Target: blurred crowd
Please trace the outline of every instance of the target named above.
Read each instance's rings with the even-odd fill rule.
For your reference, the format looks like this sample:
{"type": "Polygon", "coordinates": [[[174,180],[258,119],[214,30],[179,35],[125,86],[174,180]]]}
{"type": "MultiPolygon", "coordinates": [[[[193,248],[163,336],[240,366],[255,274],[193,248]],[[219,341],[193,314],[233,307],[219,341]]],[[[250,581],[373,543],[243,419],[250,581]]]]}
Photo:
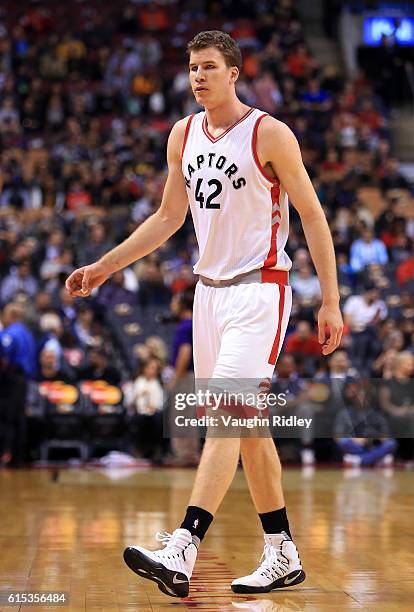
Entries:
{"type": "MultiPolygon", "coordinates": [[[[292,208],[289,254],[294,262],[290,280],[294,291],[293,309],[284,350],[291,378],[329,378],[338,359],[344,372],[393,380],[403,368],[405,378],[413,378],[414,304],[414,221],[412,188],[393,154],[386,108],[380,94],[362,72],[352,81],[345,79],[336,65],[320,65],[309,51],[293,1],[204,0],[147,2],[143,0],[109,3],[73,1],[56,4],[45,0],[5,2],[0,7],[0,246],[1,368],[16,367],[19,388],[26,382],[104,380],[115,386],[133,380],[137,373],[118,353],[112,332],[104,315],[121,304],[140,310],[152,308],[168,309],[172,298],[195,286],[192,268],[198,254],[190,215],[179,232],[157,251],[125,271],[119,272],[87,301],[71,298],[64,290],[64,279],[75,267],[92,262],[125,237],[158,208],[166,175],[165,142],[175,120],[198,109],[188,86],[185,44],[200,29],[225,29],[238,41],[243,53],[244,71],[237,84],[238,95],[245,103],[262,109],[287,123],[298,137],[305,163],[331,227],[337,255],[339,282],[346,327],[340,353],[330,359],[322,359],[316,328],[316,315],[321,296],[319,284],[309,257],[299,218],[292,208]]],[[[141,344],[137,366],[141,372],[155,372],[161,388],[171,383],[176,365],[161,332],[141,344]]]]}

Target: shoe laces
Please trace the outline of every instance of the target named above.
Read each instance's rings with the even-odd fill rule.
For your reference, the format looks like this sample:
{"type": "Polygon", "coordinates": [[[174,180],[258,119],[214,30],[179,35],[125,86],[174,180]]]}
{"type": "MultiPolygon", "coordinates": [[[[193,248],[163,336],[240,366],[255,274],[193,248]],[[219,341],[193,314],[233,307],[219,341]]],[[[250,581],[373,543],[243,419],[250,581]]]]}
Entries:
{"type": "Polygon", "coordinates": [[[191,538],[181,531],[175,530],[172,534],[168,532],[157,532],[155,537],[157,541],[161,542],[166,547],[157,553],[164,556],[175,556],[183,552],[191,542],[191,538]]]}
{"type": "Polygon", "coordinates": [[[277,578],[283,576],[286,572],[289,566],[289,561],[283,553],[283,541],[275,545],[266,543],[264,546],[264,550],[260,561],[261,563],[259,568],[254,572],[269,578],[277,578]]]}

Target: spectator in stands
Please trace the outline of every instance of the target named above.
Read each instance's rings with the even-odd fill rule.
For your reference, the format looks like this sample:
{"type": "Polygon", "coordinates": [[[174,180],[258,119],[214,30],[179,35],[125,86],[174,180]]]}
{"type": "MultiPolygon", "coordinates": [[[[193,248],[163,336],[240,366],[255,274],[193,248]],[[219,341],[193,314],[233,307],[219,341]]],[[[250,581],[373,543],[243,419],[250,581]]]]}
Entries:
{"type": "Polygon", "coordinates": [[[117,304],[128,304],[131,306],[137,305],[138,301],[137,294],[125,288],[124,283],[125,279],[123,269],[114,273],[107,283],[106,283],[99,288],[96,303],[105,308],[110,309],[114,308],[117,304]]]}
{"type": "Polygon", "coordinates": [[[329,403],[329,409],[332,411],[338,411],[343,404],[343,390],[348,380],[353,379],[357,380],[358,372],[352,365],[349,357],[346,351],[342,350],[338,350],[329,356],[327,372],[315,377],[318,380],[325,382],[329,385],[330,394],[329,403]]]}
{"type": "Polygon", "coordinates": [[[157,359],[150,358],[140,367],[140,373],[132,384],[131,395],[130,400],[133,406],[135,414],[133,420],[134,429],[136,430],[136,441],[138,452],[145,458],[158,462],[161,460],[163,443],[163,420],[164,392],[160,381],[161,365],[157,359]]]}
{"type": "Polygon", "coordinates": [[[371,370],[371,374],[373,377],[380,378],[384,380],[389,380],[393,377],[395,369],[398,351],[393,348],[386,348],[375,360],[372,364],[371,370]]]}
{"type": "Polygon", "coordinates": [[[138,263],[135,267],[139,281],[139,295],[140,303],[145,306],[149,303],[158,304],[167,304],[170,294],[169,288],[166,285],[158,255],[153,253],[146,258],[138,263]]]}
{"type": "Polygon", "coordinates": [[[89,238],[81,254],[80,259],[81,265],[87,265],[92,261],[96,261],[112,248],[112,243],[107,238],[105,226],[101,223],[96,223],[91,228],[89,238]]]}
{"type": "Polygon", "coordinates": [[[34,298],[38,288],[38,283],[34,276],[31,273],[31,265],[30,260],[26,259],[19,262],[17,266],[12,268],[8,276],[5,277],[1,285],[0,298],[0,302],[4,305],[13,300],[14,297],[17,291],[24,291],[30,298],[34,298]]]}
{"type": "Polygon", "coordinates": [[[62,381],[68,383],[73,382],[73,377],[68,369],[62,370],[59,365],[58,357],[55,351],[46,347],[41,350],[39,357],[39,369],[36,378],[37,382],[51,382],[62,381]]]}
{"type": "MultiPolygon", "coordinates": [[[[271,385],[271,393],[278,397],[285,397],[286,403],[281,402],[271,409],[272,413],[281,416],[290,416],[293,414],[298,415],[300,410],[300,417],[308,417],[309,413],[305,410],[301,412],[301,408],[307,398],[307,388],[306,381],[300,378],[298,371],[296,360],[292,354],[283,353],[279,358],[277,362],[271,385]]],[[[278,426],[274,436],[278,439],[278,448],[285,460],[298,461],[301,451],[301,444],[299,441],[303,432],[298,429],[296,431],[291,429],[278,426]]]]}
{"type": "Polygon", "coordinates": [[[305,302],[308,306],[316,304],[320,300],[321,294],[320,285],[317,276],[313,273],[310,265],[302,265],[299,269],[296,277],[292,281],[292,287],[295,294],[297,294],[301,302],[305,302]]]}
{"type": "Polygon", "coordinates": [[[59,254],[52,259],[47,259],[42,263],[39,272],[40,277],[46,290],[51,293],[59,289],[61,282],[61,278],[67,276],[68,272],[73,266],[73,254],[70,248],[63,248],[59,254]]]}
{"type": "Polygon", "coordinates": [[[74,323],[76,319],[76,298],[68,294],[65,287],[61,287],[59,294],[59,298],[60,304],[59,315],[61,318],[64,328],[71,327],[74,323]]]}
{"type": "Polygon", "coordinates": [[[398,438],[398,454],[405,462],[412,462],[414,457],[414,355],[408,351],[404,351],[397,354],[393,377],[384,383],[380,390],[379,398],[380,406],[388,418],[392,435],[398,438]]]}
{"type": "Polygon", "coordinates": [[[351,377],[356,377],[357,371],[352,366],[348,355],[346,351],[342,350],[338,350],[329,357],[328,368],[328,377],[331,381],[332,379],[339,380],[344,380],[351,377]]]}
{"type": "Polygon", "coordinates": [[[393,454],[397,445],[395,440],[389,437],[389,428],[383,415],[377,410],[371,394],[372,390],[363,381],[353,381],[349,380],[346,384],[343,391],[345,408],[338,413],[335,423],[334,432],[339,446],[344,454],[343,459],[345,465],[357,466],[382,465],[390,465],[393,461],[393,454]]]}
{"type": "Polygon", "coordinates": [[[367,265],[376,264],[385,265],[388,261],[388,256],[386,248],[382,241],[374,237],[373,231],[370,228],[366,227],[361,231],[361,238],[354,241],[351,246],[350,259],[350,264],[354,272],[361,272],[367,265]]]}
{"type": "Polygon", "coordinates": [[[311,357],[317,358],[321,356],[321,347],[317,335],[313,333],[309,321],[299,321],[294,332],[290,334],[287,338],[284,350],[287,353],[299,354],[311,357]]]}
{"type": "Polygon", "coordinates": [[[307,90],[303,94],[301,99],[303,108],[313,113],[324,113],[329,111],[332,107],[332,100],[330,94],[322,89],[318,79],[311,79],[308,84],[307,90]]]}
{"type": "Polygon", "coordinates": [[[379,292],[373,284],[367,283],[363,295],[351,295],[345,303],[343,311],[345,325],[349,327],[352,344],[351,347],[351,356],[353,364],[358,368],[364,369],[369,368],[372,361],[378,354],[380,350],[380,346],[378,346],[377,336],[375,325],[386,318],[387,314],[387,308],[384,302],[379,299],[379,292]]]}
{"type": "MultiPolygon", "coordinates": [[[[190,393],[194,388],[194,370],[192,348],[192,315],[194,294],[192,289],[178,294],[172,298],[171,307],[172,312],[179,321],[175,333],[172,351],[171,364],[174,369],[174,375],[170,385],[173,394],[170,411],[170,422],[174,423],[176,414],[175,403],[176,395],[190,393]]],[[[197,465],[199,458],[199,442],[196,429],[192,437],[176,437],[177,428],[172,427],[171,448],[174,456],[173,463],[177,465],[197,465]]]]}
{"type": "Polygon", "coordinates": [[[21,306],[13,303],[7,305],[3,308],[2,317],[3,330],[0,334],[0,340],[3,356],[9,365],[14,366],[19,371],[23,372],[26,377],[30,379],[34,378],[37,369],[36,356],[37,354],[35,341],[32,334],[24,323],[24,312],[21,306]]]}
{"type": "Polygon", "coordinates": [[[413,254],[404,261],[399,264],[396,272],[396,276],[399,284],[402,285],[411,281],[414,281],[414,244],[413,247],[413,254]]]}
{"type": "Polygon", "coordinates": [[[381,188],[384,193],[392,189],[409,189],[409,184],[406,178],[400,173],[399,168],[399,163],[397,159],[393,158],[389,158],[387,161],[383,178],[381,180],[381,188]]]}
{"type": "Polygon", "coordinates": [[[102,380],[112,385],[118,386],[121,381],[121,376],[117,368],[112,365],[109,365],[109,357],[103,346],[98,348],[91,348],[88,353],[87,360],[87,365],[79,369],[77,375],[78,380],[102,380]]]}
{"type": "Polygon", "coordinates": [[[87,304],[82,303],[78,305],[77,318],[73,326],[73,333],[78,346],[83,349],[93,345],[98,331],[94,323],[94,312],[91,306],[87,304]]]}
{"type": "MultiPolygon", "coordinates": [[[[297,364],[293,355],[289,354],[282,354],[277,363],[275,372],[273,377],[271,391],[276,394],[281,393],[285,393],[287,397],[286,410],[289,412],[296,409],[304,395],[305,386],[298,373],[297,364]]],[[[284,407],[280,408],[278,406],[278,411],[284,411],[284,407]]]]}
{"type": "Polygon", "coordinates": [[[63,354],[63,350],[61,342],[61,338],[63,333],[63,328],[62,323],[58,315],[52,312],[50,312],[42,315],[40,319],[40,329],[43,334],[38,345],[38,353],[45,349],[54,353],[55,353],[57,362],[59,368],[61,365],[63,354]]]}

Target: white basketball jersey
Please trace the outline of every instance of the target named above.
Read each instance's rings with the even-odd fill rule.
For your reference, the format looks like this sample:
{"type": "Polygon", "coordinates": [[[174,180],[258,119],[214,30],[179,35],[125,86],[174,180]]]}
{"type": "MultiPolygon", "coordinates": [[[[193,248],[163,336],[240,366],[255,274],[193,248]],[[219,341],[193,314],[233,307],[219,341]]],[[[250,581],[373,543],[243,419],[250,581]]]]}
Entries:
{"type": "Polygon", "coordinates": [[[257,130],[260,122],[267,114],[257,109],[250,109],[239,121],[215,138],[209,132],[206,112],[201,112],[191,116],[188,121],[183,144],[182,157],[182,168],[185,179],[200,255],[193,272],[215,280],[225,280],[253,270],[289,270],[292,262],[285,251],[289,228],[288,207],[288,198],[279,181],[268,176],[261,166],[256,152],[257,130]]]}

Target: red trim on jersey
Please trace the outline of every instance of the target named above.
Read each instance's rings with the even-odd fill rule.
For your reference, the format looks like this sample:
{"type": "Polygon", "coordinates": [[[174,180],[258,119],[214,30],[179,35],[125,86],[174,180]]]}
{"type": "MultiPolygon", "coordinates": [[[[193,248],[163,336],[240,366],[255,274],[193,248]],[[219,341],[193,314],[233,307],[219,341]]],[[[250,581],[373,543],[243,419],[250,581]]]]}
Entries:
{"type": "Polygon", "coordinates": [[[204,133],[211,142],[215,143],[222,138],[231,130],[239,124],[245,119],[252,113],[254,109],[250,108],[239,120],[228,128],[221,134],[217,138],[211,135],[208,129],[208,124],[207,115],[205,115],[202,124],[202,128],[204,133]]]}
{"type": "Polygon", "coordinates": [[[275,283],[281,285],[289,285],[289,275],[288,271],[284,270],[265,269],[261,269],[261,283],[275,283]]]}
{"type": "Polygon", "coordinates": [[[278,321],[276,334],[271,351],[269,356],[268,363],[275,366],[279,351],[281,334],[283,316],[284,312],[285,300],[285,286],[281,285],[279,288],[279,298],[278,321]]]}
{"type": "Polygon", "coordinates": [[[189,131],[191,124],[192,121],[195,115],[195,113],[194,113],[189,117],[185,130],[184,137],[182,145],[181,154],[181,160],[183,157],[185,148],[188,137],[189,131]]]}
{"type": "MultiPolygon", "coordinates": [[[[277,232],[281,223],[275,222],[272,226],[270,246],[268,254],[266,259],[263,265],[263,268],[272,268],[276,265],[277,261],[277,232]]],[[[272,206],[279,203],[280,191],[280,185],[279,181],[273,183],[271,191],[271,196],[272,206]]],[[[281,218],[280,210],[275,210],[277,211],[273,212],[271,217],[272,221],[278,216],[281,218]]]]}
{"type": "Polygon", "coordinates": [[[259,125],[261,121],[265,116],[270,116],[266,113],[260,116],[259,116],[255,123],[253,130],[252,141],[252,152],[256,165],[263,176],[269,181],[273,184],[280,181],[276,178],[272,177],[268,175],[263,167],[260,162],[257,152],[257,134],[259,125]]]}

